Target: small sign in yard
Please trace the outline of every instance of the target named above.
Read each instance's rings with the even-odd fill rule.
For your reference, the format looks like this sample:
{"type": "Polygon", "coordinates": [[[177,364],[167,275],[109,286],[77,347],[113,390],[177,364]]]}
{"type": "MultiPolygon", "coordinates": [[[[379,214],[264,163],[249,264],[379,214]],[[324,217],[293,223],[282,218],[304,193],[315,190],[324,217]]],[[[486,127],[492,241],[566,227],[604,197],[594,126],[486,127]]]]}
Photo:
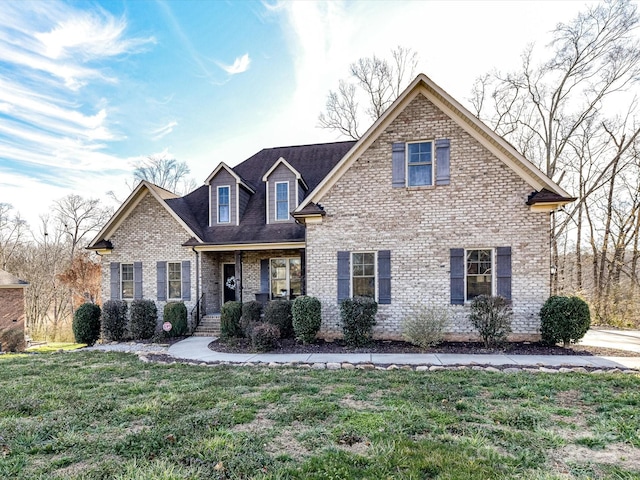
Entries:
{"type": "Polygon", "coordinates": [[[165,332],[167,332],[171,331],[172,327],[172,324],[169,322],[164,322],[162,327],[165,332]]]}

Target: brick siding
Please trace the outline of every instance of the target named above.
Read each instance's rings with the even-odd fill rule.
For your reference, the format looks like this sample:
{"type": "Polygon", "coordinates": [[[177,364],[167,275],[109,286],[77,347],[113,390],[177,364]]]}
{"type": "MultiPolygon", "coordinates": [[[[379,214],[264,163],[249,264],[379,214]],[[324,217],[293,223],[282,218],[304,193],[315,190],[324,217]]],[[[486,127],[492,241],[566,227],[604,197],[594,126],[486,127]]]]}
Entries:
{"type": "Polygon", "coordinates": [[[512,251],[513,338],[535,338],[539,331],[539,310],[549,293],[549,213],[533,213],[525,203],[533,189],[511,170],[422,95],[418,95],[359,158],[320,201],[327,214],[322,224],[307,226],[307,292],[321,300],[323,309],[322,334],[326,337],[340,336],[336,272],[338,251],[391,251],[392,301],[390,305],[380,305],[375,332],[379,337],[400,338],[402,320],[417,303],[449,308],[453,318],[447,329],[449,337],[459,339],[475,337],[473,328],[467,320],[468,306],[450,306],[449,248],[490,248],[510,246],[512,251]],[[450,138],[451,185],[416,188],[392,188],[392,143],[450,138]]]}

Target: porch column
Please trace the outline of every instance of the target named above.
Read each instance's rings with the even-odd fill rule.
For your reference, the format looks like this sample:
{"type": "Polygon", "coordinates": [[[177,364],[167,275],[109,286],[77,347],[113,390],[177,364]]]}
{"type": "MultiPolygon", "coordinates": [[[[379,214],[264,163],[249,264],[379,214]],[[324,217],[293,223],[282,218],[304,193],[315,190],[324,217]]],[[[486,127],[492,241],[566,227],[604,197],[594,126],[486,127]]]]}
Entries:
{"type": "Polygon", "coordinates": [[[306,273],[306,249],[300,249],[300,255],[301,277],[301,295],[306,295],[307,290],[306,273]]]}
{"type": "Polygon", "coordinates": [[[241,302],[242,302],[242,257],[243,251],[235,251],[235,275],[236,279],[235,300],[241,302]]]}

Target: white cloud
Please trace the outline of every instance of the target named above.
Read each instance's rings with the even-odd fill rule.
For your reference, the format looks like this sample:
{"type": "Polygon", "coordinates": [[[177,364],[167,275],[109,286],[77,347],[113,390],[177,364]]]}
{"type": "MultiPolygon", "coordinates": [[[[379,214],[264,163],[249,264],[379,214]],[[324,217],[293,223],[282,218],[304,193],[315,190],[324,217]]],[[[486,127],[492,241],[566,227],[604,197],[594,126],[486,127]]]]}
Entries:
{"type": "Polygon", "coordinates": [[[171,121],[165,125],[156,129],[151,132],[151,136],[152,140],[156,141],[161,139],[172,132],[174,128],[178,125],[178,122],[174,120],[175,121],[171,121]]]}
{"type": "Polygon", "coordinates": [[[226,72],[231,75],[242,73],[248,70],[251,62],[250,58],[248,53],[246,53],[240,57],[237,57],[232,65],[226,65],[218,62],[218,65],[226,72]]]}

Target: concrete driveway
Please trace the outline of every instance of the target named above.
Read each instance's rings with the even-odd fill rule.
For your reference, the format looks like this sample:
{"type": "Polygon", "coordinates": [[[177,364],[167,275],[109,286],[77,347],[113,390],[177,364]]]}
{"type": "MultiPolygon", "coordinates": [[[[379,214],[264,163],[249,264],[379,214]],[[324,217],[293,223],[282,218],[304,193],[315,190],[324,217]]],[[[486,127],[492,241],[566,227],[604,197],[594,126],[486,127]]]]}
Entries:
{"type": "Polygon", "coordinates": [[[640,331],[634,330],[623,330],[592,328],[587,333],[583,339],[578,344],[591,346],[611,348],[636,352],[640,354],[640,331]]]}

